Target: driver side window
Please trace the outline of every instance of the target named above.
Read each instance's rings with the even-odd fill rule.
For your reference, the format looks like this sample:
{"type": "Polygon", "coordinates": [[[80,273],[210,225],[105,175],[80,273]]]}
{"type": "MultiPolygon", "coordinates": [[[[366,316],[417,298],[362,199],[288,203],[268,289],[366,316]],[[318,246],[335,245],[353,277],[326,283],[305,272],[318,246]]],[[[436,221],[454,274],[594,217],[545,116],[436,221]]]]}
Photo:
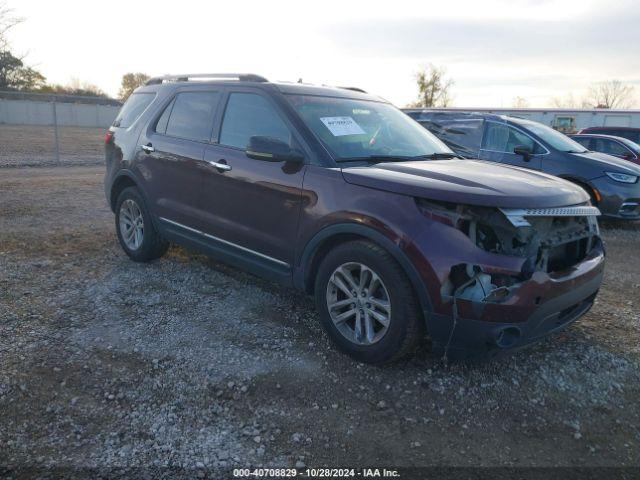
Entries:
{"type": "Polygon", "coordinates": [[[290,130],[269,102],[260,95],[251,93],[231,93],[228,100],[222,125],[219,143],[228,146],[236,147],[244,150],[248,144],[251,136],[265,136],[281,140],[291,146],[293,139],[290,130]]]}
{"type": "Polygon", "coordinates": [[[482,149],[496,152],[509,153],[514,153],[514,148],[518,146],[524,146],[529,148],[533,154],[538,154],[543,153],[543,150],[537,142],[527,135],[512,127],[507,125],[492,122],[488,122],[482,144],[482,149]]]}

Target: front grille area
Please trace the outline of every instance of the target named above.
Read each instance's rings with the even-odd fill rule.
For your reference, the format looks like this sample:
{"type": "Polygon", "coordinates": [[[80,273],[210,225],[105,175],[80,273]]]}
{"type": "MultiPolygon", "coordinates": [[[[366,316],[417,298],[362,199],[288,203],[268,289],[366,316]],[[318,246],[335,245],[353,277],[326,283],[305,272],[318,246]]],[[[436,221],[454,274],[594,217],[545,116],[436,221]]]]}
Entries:
{"type": "Polygon", "coordinates": [[[548,253],[547,268],[547,272],[557,272],[565,270],[574,266],[583,261],[587,256],[591,238],[583,238],[578,240],[558,245],[550,249],[548,253]]]}

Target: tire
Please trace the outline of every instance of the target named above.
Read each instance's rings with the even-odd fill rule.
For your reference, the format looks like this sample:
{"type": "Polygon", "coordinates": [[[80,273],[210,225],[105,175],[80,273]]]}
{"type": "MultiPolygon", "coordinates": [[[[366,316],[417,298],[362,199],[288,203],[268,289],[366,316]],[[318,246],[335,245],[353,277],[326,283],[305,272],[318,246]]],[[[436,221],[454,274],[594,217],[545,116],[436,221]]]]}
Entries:
{"type": "Polygon", "coordinates": [[[340,349],[359,361],[374,364],[388,363],[399,359],[413,352],[424,331],[423,321],[418,302],[410,282],[402,268],[386,250],[375,244],[367,241],[353,241],[338,246],[327,254],[319,267],[315,285],[315,299],[323,327],[340,349]],[[343,287],[361,283],[364,276],[366,288],[349,297],[343,287]],[[388,308],[386,327],[376,319],[385,316],[385,309],[377,307],[387,304],[388,308]],[[372,329],[364,327],[366,316],[374,321],[372,329]],[[342,281],[350,275],[355,282],[342,281]],[[382,289],[377,284],[374,275],[378,276],[382,289]],[[346,321],[341,321],[340,315],[348,317],[346,321]],[[360,313],[360,329],[356,327],[360,313]],[[346,306],[335,307],[347,302],[346,306]],[[350,310],[358,310],[353,315],[350,310]],[[332,303],[334,307],[330,308],[328,303],[332,303]]]}
{"type": "Polygon", "coordinates": [[[121,192],[117,199],[115,220],[117,236],[121,247],[130,258],[137,262],[147,262],[160,258],[168,249],[169,243],[162,238],[155,229],[149,212],[142,196],[136,187],[128,187],[121,192]],[[127,224],[131,225],[133,219],[137,225],[142,225],[138,237],[131,235],[131,230],[127,230],[127,224]],[[138,211],[141,217],[137,216],[138,211]]]}

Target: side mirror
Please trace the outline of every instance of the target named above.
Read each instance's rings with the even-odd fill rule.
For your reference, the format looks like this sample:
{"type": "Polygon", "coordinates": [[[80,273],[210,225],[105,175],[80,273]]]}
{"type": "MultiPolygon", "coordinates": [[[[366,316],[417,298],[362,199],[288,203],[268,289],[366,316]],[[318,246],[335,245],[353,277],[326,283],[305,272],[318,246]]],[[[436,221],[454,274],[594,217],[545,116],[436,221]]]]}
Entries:
{"type": "Polygon", "coordinates": [[[528,162],[533,154],[532,150],[529,146],[520,145],[515,147],[514,148],[513,152],[518,155],[522,156],[524,161],[528,162]]]}
{"type": "Polygon", "coordinates": [[[629,152],[627,153],[625,153],[622,158],[626,159],[627,160],[635,160],[636,158],[636,157],[633,153],[629,152]]]}
{"type": "Polygon", "coordinates": [[[253,159],[274,162],[302,162],[305,156],[299,150],[291,148],[288,144],[281,140],[272,137],[264,136],[251,136],[245,152],[248,157],[253,159]]]}

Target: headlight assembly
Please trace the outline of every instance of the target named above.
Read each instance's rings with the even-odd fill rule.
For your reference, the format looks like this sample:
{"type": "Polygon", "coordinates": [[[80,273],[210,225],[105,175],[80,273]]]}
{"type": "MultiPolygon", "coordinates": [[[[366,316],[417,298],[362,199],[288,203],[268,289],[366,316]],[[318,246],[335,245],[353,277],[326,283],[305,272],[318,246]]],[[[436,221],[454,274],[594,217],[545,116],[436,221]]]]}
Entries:
{"type": "Polygon", "coordinates": [[[636,183],[638,179],[638,176],[634,175],[627,174],[614,172],[605,172],[606,175],[613,180],[618,182],[630,184],[636,183]]]}

